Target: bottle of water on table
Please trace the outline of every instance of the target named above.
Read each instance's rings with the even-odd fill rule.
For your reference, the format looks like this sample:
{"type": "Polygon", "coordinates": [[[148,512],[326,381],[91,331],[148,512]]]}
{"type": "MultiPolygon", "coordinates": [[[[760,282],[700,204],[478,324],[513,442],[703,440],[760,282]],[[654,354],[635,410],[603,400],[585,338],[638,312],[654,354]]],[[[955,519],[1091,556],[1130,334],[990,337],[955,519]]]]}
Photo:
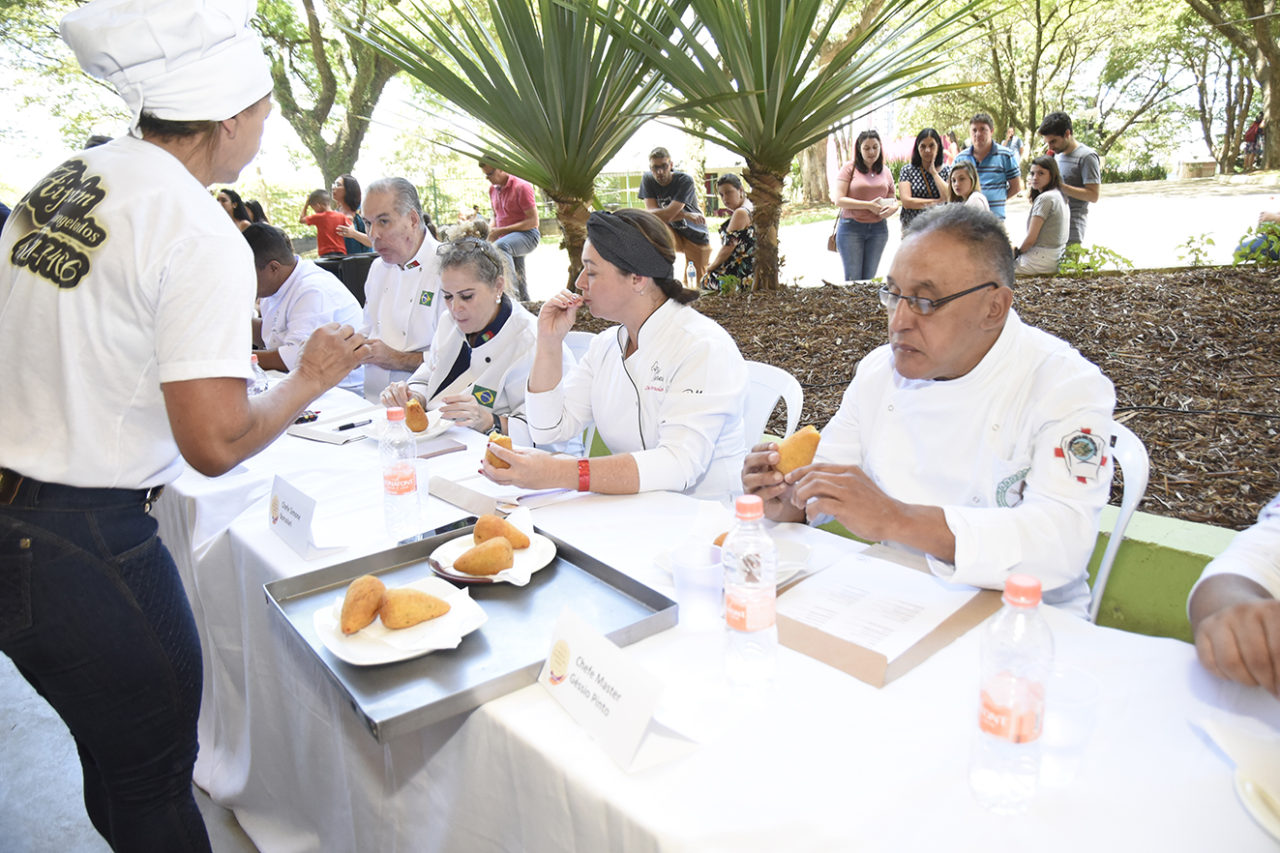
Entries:
{"type": "Polygon", "coordinates": [[[978,801],[995,813],[1012,814],[1025,811],[1036,793],[1040,764],[1040,742],[1045,715],[1045,690],[1052,666],[1054,641],[1048,625],[1039,609],[1042,589],[1038,578],[1016,573],[1006,580],[1003,609],[984,627],[981,639],[981,676],[978,730],[970,767],[970,784],[978,801]]]}
{"type": "Polygon", "coordinates": [[[722,548],[722,558],[725,574],[725,611],[729,633],[726,674],[732,684],[743,686],[757,686],[771,681],[775,673],[777,648],[776,605],[776,548],[763,527],[763,503],[758,495],[742,495],[736,501],[737,521],[728,534],[722,548]]]}
{"type": "Polygon", "coordinates": [[[390,536],[398,541],[417,535],[421,532],[419,509],[419,495],[416,470],[414,441],[405,424],[403,408],[393,407],[386,410],[387,425],[379,444],[383,480],[384,508],[387,531],[390,536]]]}
{"type": "Polygon", "coordinates": [[[257,354],[251,354],[251,367],[253,378],[248,381],[248,396],[254,396],[260,394],[268,390],[268,378],[265,372],[260,366],[257,354]]]}

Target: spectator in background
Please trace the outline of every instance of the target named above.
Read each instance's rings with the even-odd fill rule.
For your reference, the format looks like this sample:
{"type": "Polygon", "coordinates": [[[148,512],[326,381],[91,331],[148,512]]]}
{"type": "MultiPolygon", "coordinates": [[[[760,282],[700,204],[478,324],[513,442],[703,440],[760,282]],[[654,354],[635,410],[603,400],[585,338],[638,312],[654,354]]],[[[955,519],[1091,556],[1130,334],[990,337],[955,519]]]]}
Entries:
{"type": "Polygon", "coordinates": [[[674,170],[668,149],[657,147],[650,152],[649,159],[650,170],[642,176],[638,197],[645,202],[646,209],[667,224],[671,233],[675,249],[685,257],[685,264],[675,271],[681,281],[692,287],[697,285],[688,282],[687,267],[691,262],[694,266],[697,281],[701,281],[706,273],[710,256],[710,240],[699,200],[699,192],[692,177],[685,172],[674,170]]]}
{"type": "Polygon", "coordinates": [[[338,232],[338,227],[351,224],[346,215],[338,211],[331,209],[332,199],[329,193],[321,188],[310,193],[298,220],[299,224],[310,225],[316,229],[317,245],[318,254],[322,257],[340,257],[346,255],[345,244],[338,232]],[[307,214],[308,209],[313,210],[312,214],[307,214]]]}
{"type": "Polygon", "coordinates": [[[723,283],[734,283],[744,289],[751,289],[746,280],[753,278],[756,242],[751,208],[739,176],[734,174],[724,174],[717,179],[717,194],[730,215],[720,226],[721,248],[708,267],[704,288],[710,290],[721,290],[723,283]],[[725,277],[731,277],[737,282],[726,282],[725,277]]]}
{"type": "Polygon", "coordinates": [[[248,210],[238,193],[229,188],[222,188],[217,194],[216,199],[242,232],[252,223],[248,210]]]}
{"type": "Polygon", "coordinates": [[[977,169],[972,160],[961,160],[953,164],[949,177],[949,182],[951,189],[951,203],[959,203],[989,211],[989,205],[985,196],[979,189],[977,169]]]}
{"type": "Polygon", "coordinates": [[[83,147],[84,151],[104,144],[111,141],[112,137],[100,134],[95,134],[88,137],[83,147]]]}
{"type": "Polygon", "coordinates": [[[1188,611],[1199,661],[1214,675],[1250,686],[1258,686],[1280,697],[1280,517],[1280,496],[1276,496],[1261,512],[1255,525],[1237,535],[1223,552],[1207,565],[1189,596],[1188,611]]]}
{"type": "Polygon", "coordinates": [[[1085,234],[1089,204],[1099,201],[1101,178],[1100,158],[1094,150],[1074,139],[1071,118],[1064,112],[1051,112],[1045,118],[1037,131],[1054,153],[1062,183],[1061,189],[1068,202],[1070,210],[1070,223],[1068,245],[1081,244],[1085,234]]]}
{"type": "Polygon", "coordinates": [[[255,199],[251,199],[244,202],[253,223],[270,223],[260,202],[255,199]]]}
{"type": "Polygon", "coordinates": [[[912,220],[929,207],[951,201],[951,195],[948,180],[951,168],[943,164],[942,140],[934,128],[925,128],[918,134],[912,151],[910,163],[903,166],[898,181],[898,193],[902,211],[900,218],[904,234],[912,220]]]}
{"type": "Polygon", "coordinates": [[[1017,136],[1014,127],[1007,127],[1004,145],[1012,151],[1016,160],[1020,162],[1024,148],[1023,140],[1017,136]]]}
{"type": "Polygon", "coordinates": [[[1028,218],[1027,232],[1023,242],[1015,252],[1016,274],[1056,274],[1067,240],[1069,212],[1061,190],[1061,182],[1055,158],[1044,154],[1033,161],[1028,175],[1032,205],[1028,218]]]}
{"type": "Polygon", "coordinates": [[[976,113],[970,122],[971,144],[957,155],[957,161],[968,159],[975,164],[979,178],[979,188],[986,198],[991,212],[1003,220],[1005,216],[1005,206],[1007,198],[1018,195],[1022,188],[1020,168],[1017,160],[1009,149],[993,141],[993,120],[988,113],[976,113]]]}
{"type": "Polygon", "coordinates": [[[838,172],[832,199],[841,211],[836,233],[837,247],[842,261],[844,280],[849,281],[874,279],[883,252],[888,240],[888,227],[885,220],[897,212],[892,174],[885,166],[880,138],[875,130],[861,132],[855,141],[855,157],[838,172]]]}
{"type": "Polygon", "coordinates": [[[350,224],[339,225],[337,232],[344,242],[345,255],[351,255],[367,253],[372,252],[372,242],[367,233],[368,228],[360,213],[362,200],[360,184],[352,175],[342,175],[335,180],[330,192],[335,204],[336,209],[350,219],[350,224]]]}
{"type": "Polygon", "coordinates": [[[1244,172],[1253,171],[1256,158],[1262,151],[1263,136],[1262,131],[1262,114],[1258,113],[1254,120],[1246,130],[1244,134],[1244,172]]]}
{"type": "Polygon", "coordinates": [[[0,202],[0,230],[2,230],[12,210],[6,205],[0,202]]]}
{"type": "Polygon", "coordinates": [[[540,241],[539,220],[536,208],[534,189],[530,183],[481,161],[479,165],[490,185],[490,199],[493,212],[493,221],[489,233],[489,239],[509,260],[514,271],[516,297],[521,301],[529,301],[524,258],[538,247],[540,241]]]}
{"type": "MultiPolygon", "coordinates": [[[[294,254],[289,237],[280,229],[265,223],[254,223],[244,230],[244,236],[253,251],[260,313],[253,321],[253,337],[260,365],[263,369],[290,372],[297,366],[304,345],[315,329],[332,322],[358,328],[362,319],[361,307],[352,294],[333,274],[294,254]]],[[[363,367],[356,367],[338,386],[359,394],[363,392],[363,367]]]]}

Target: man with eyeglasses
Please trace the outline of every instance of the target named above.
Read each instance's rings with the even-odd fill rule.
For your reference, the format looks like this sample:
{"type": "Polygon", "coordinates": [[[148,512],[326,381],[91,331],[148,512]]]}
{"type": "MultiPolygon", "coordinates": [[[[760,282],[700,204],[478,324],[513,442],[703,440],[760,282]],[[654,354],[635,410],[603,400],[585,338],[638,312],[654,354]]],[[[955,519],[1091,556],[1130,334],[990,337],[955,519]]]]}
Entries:
{"type": "Polygon", "coordinates": [[[394,177],[380,179],[369,186],[364,199],[363,209],[374,251],[381,259],[370,267],[365,285],[364,327],[373,355],[365,364],[364,392],[366,399],[378,403],[382,391],[393,381],[406,381],[423,362],[425,353],[430,347],[441,310],[438,294],[441,282],[436,240],[430,218],[423,212],[416,188],[406,178],[394,177]]]}
{"type": "Polygon", "coordinates": [[[835,518],[861,539],[886,542],[926,556],[932,573],[957,583],[999,589],[1012,572],[1027,572],[1041,579],[1045,601],[1086,618],[1090,599],[1085,570],[1097,538],[1100,510],[1108,499],[1112,470],[1110,427],[1115,400],[1112,382],[1067,343],[1022,322],[1013,308],[1014,264],[1005,230],[992,214],[962,205],[941,205],[915,219],[896,255],[879,299],[888,311],[889,343],[864,356],[835,416],[823,431],[815,463],[784,475],[777,471],[776,443],[758,444],[745,459],[743,488],[764,498],[766,515],[780,522],[835,518]]]}
{"type": "Polygon", "coordinates": [[[701,282],[705,276],[710,257],[710,238],[698,198],[698,192],[693,178],[685,172],[675,170],[667,148],[659,147],[652,150],[649,157],[650,170],[642,176],[638,197],[645,202],[646,209],[664,221],[670,229],[676,251],[685,257],[686,265],[677,269],[677,279],[683,279],[687,264],[693,263],[696,273],[696,281],[701,282]]]}

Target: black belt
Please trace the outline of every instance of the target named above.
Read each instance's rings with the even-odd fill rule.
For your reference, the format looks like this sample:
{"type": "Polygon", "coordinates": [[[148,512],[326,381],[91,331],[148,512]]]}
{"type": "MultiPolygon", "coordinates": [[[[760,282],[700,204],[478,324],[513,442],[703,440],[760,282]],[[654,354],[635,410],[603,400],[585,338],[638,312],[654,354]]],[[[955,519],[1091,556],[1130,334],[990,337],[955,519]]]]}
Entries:
{"type": "Polygon", "coordinates": [[[135,503],[141,504],[145,511],[149,511],[164,489],[163,484],[145,489],[89,488],[39,481],[7,468],[0,468],[0,507],[18,504],[27,506],[52,505],[67,505],[87,507],[135,503]]]}

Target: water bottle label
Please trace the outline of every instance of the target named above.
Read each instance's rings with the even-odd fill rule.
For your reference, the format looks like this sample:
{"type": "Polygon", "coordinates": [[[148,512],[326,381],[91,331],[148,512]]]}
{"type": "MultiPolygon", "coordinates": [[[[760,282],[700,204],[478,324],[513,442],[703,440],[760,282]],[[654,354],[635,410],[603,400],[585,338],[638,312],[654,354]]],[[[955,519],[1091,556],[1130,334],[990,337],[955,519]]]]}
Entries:
{"type": "Polygon", "coordinates": [[[412,462],[404,461],[385,467],[383,472],[384,490],[386,494],[397,496],[411,494],[417,491],[416,472],[412,462]]]}
{"type": "Polygon", "coordinates": [[[760,601],[760,596],[753,597],[738,591],[727,592],[725,601],[726,619],[728,626],[736,631],[753,632],[770,628],[775,624],[775,609],[772,598],[760,601]]]}
{"type": "Polygon", "coordinates": [[[982,731],[1002,739],[1016,743],[1028,743],[1038,739],[1042,731],[1045,705],[1043,685],[1036,683],[1026,685],[1017,705],[1006,705],[993,698],[987,690],[982,690],[979,724],[982,731]]]}

